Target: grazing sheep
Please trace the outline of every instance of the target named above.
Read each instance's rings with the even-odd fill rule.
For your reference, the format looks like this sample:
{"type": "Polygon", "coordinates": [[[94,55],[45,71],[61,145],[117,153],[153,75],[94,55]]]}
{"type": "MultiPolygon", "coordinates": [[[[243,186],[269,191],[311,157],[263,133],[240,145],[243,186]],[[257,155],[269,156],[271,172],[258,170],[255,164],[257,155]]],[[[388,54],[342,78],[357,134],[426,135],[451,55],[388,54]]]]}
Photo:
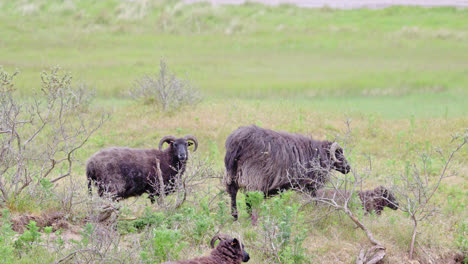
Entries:
{"type": "Polygon", "coordinates": [[[210,244],[212,248],[214,248],[214,244],[219,238],[220,242],[216,248],[212,250],[209,256],[200,257],[190,260],[186,260],[166,262],[161,264],[239,264],[242,262],[248,262],[250,258],[248,253],[244,249],[243,245],[235,237],[234,239],[224,234],[218,234],[213,237],[210,244]]]}
{"type": "Polygon", "coordinates": [[[364,207],[367,212],[375,211],[379,216],[384,207],[388,207],[393,210],[397,210],[399,205],[393,193],[389,190],[383,186],[379,186],[373,190],[362,191],[358,192],[361,201],[364,207]]]}
{"type": "Polygon", "coordinates": [[[98,188],[98,194],[101,196],[106,192],[110,193],[114,199],[123,199],[134,196],[138,196],[144,193],[148,193],[152,204],[155,200],[154,196],[158,196],[160,192],[160,183],[157,173],[157,162],[159,162],[161,172],[166,194],[173,192],[176,180],[184,173],[188,155],[187,147],[193,144],[195,152],[199,144],[197,140],[194,136],[188,135],[183,138],[176,138],[173,136],[166,136],[161,139],[159,143],[159,150],[155,149],[137,149],[121,147],[113,147],[102,150],[96,153],[88,160],[86,170],[88,181],[89,192],[91,193],[91,186],[93,181],[98,188]],[[170,145],[165,150],[161,150],[165,142],[170,145]]]}
{"type": "Polygon", "coordinates": [[[280,191],[292,188],[303,188],[312,193],[323,186],[328,179],[329,172],[333,169],[345,174],[350,171],[350,167],[343,153],[343,149],[336,142],[318,141],[302,135],[264,129],[253,125],[239,128],[229,135],[225,143],[226,151],[225,159],[226,175],[225,179],[227,190],[231,197],[231,206],[233,218],[237,219],[236,197],[239,189],[243,188],[249,191],[262,191],[266,196],[275,195],[280,191]]]}
{"type": "MultiPolygon", "coordinates": [[[[399,205],[395,197],[392,192],[383,186],[380,186],[372,190],[362,191],[356,191],[360,199],[361,204],[368,214],[374,210],[379,216],[385,207],[388,207],[394,210],[397,210],[399,205]]],[[[342,190],[319,189],[321,190],[317,190],[315,197],[320,200],[331,202],[334,201],[338,205],[343,206],[345,201],[350,199],[351,192],[342,190]]]]}

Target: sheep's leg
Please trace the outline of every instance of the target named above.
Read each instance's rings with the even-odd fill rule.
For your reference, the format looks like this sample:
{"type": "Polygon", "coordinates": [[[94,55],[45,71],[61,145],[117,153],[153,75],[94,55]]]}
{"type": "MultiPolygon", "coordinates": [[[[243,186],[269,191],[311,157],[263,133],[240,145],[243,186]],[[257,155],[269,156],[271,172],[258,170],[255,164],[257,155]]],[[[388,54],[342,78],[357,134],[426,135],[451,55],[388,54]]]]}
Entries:
{"type": "Polygon", "coordinates": [[[239,219],[238,218],[237,205],[236,198],[238,191],[239,188],[238,188],[237,184],[234,183],[227,186],[227,192],[230,194],[231,198],[231,213],[235,220],[239,219]]]}
{"type": "Polygon", "coordinates": [[[90,179],[88,181],[88,192],[89,196],[92,196],[92,183],[90,179]]]}
{"type": "Polygon", "coordinates": [[[151,202],[151,204],[154,204],[155,202],[155,195],[150,193],[149,196],[149,198],[151,202]]]}
{"type": "Polygon", "coordinates": [[[102,185],[98,185],[98,193],[100,197],[103,197],[104,193],[104,187],[103,189],[102,185]]]}
{"type": "Polygon", "coordinates": [[[252,214],[252,206],[249,199],[249,195],[247,193],[246,195],[245,193],[246,199],[247,212],[248,212],[251,217],[252,214]]]}

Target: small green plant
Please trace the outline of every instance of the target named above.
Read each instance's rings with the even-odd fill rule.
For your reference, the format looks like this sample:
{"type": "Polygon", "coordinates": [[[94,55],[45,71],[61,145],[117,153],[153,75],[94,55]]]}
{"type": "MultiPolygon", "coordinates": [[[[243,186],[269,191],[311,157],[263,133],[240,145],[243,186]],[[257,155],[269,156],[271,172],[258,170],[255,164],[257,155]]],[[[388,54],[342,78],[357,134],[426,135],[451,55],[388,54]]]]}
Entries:
{"type": "Polygon", "coordinates": [[[468,223],[465,219],[465,222],[461,223],[462,224],[458,227],[457,234],[455,241],[456,246],[461,250],[466,257],[465,258],[465,264],[468,260],[468,223]]]}
{"type": "Polygon", "coordinates": [[[247,206],[247,210],[251,215],[251,217],[252,225],[256,225],[257,220],[260,207],[260,206],[264,199],[264,195],[262,192],[256,191],[254,192],[248,192],[245,197],[246,203],[251,206],[247,206]]]}
{"type": "Polygon", "coordinates": [[[202,242],[205,237],[207,233],[212,227],[213,226],[210,217],[202,214],[195,218],[195,222],[194,225],[195,225],[193,233],[194,233],[193,237],[197,242],[199,244],[202,242]]]}
{"type": "Polygon", "coordinates": [[[39,227],[38,227],[36,222],[34,221],[30,221],[26,226],[27,230],[15,241],[15,248],[19,250],[19,251],[23,251],[25,249],[30,249],[33,247],[33,243],[35,242],[39,242],[41,240],[40,237],[39,227]]]}
{"type": "Polygon", "coordinates": [[[93,235],[95,227],[90,223],[88,223],[84,226],[83,231],[81,231],[82,238],[80,242],[80,243],[83,247],[87,247],[91,242],[92,238],[93,240],[93,235]]]}
{"type": "Polygon", "coordinates": [[[152,229],[151,234],[151,239],[142,242],[146,245],[140,253],[141,258],[144,263],[158,263],[170,260],[178,259],[180,252],[188,245],[187,242],[182,241],[182,236],[179,230],[173,230],[164,226],[152,229]]]}
{"type": "Polygon", "coordinates": [[[2,262],[6,264],[13,263],[14,261],[14,256],[13,254],[15,249],[14,245],[13,238],[16,233],[12,229],[12,228],[9,216],[9,211],[5,209],[2,212],[2,218],[0,221],[0,259],[2,259],[2,262]]]}
{"type": "Polygon", "coordinates": [[[309,263],[309,259],[303,246],[303,243],[306,237],[306,229],[301,212],[299,211],[300,205],[290,199],[294,192],[290,191],[272,198],[267,202],[262,205],[261,216],[260,220],[264,242],[270,246],[266,254],[269,258],[273,257],[278,263],[309,263]]]}
{"type": "Polygon", "coordinates": [[[222,200],[218,202],[218,207],[216,213],[216,221],[219,226],[224,226],[230,218],[231,217],[229,211],[228,207],[225,201],[223,200],[222,200]]]}
{"type": "Polygon", "coordinates": [[[260,206],[264,199],[264,195],[262,192],[256,191],[252,191],[254,192],[247,192],[246,195],[246,202],[250,204],[252,210],[261,208],[260,207],[260,206]]]}
{"type": "Polygon", "coordinates": [[[280,257],[281,263],[309,263],[310,261],[305,249],[302,244],[307,236],[307,234],[303,232],[304,233],[299,233],[295,235],[291,242],[286,245],[282,251],[280,257]]]}

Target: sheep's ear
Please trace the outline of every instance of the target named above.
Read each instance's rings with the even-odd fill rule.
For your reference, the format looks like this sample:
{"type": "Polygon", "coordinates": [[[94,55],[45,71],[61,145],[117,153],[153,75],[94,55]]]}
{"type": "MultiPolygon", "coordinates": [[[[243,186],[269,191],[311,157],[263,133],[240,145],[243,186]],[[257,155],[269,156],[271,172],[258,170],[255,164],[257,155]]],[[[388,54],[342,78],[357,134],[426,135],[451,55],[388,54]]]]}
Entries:
{"type": "Polygon", "coordinates": [[[384,197],[388,197],[389,193],[388,195],[388,189],[382,186],[380,186],[382,195],[384,197]]]}
{"type": "Polygon", "coordinates": [[[239,244],[239,240],[238,242],[237,238],[235,238],[231,241],[230,245],[231,243],[231,246],[238,246],[239,244]]]}

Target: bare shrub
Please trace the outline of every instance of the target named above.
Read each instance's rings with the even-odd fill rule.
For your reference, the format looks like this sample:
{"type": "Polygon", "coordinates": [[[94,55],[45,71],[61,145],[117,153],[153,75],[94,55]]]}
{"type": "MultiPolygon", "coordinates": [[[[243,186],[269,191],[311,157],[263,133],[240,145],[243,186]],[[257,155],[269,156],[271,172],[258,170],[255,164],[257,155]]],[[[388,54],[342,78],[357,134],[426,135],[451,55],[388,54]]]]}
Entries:
{"type": "MultiPolygon", "coordinates": [[[[304,188],[296,187],[296,189],[305,195],[309,203],[320,204],[329,206],[332,210],[326,213],[342,212],[364,232],[372,246],[368,248],[362,248],[359,253],[356,260],[356,264],[366,264],[377,263],[385,257],[386,249],[382,242],[376,239],[371,231],[360,218],[359,211],[355,211],[356,191],[361,189],[364,181],[371,175],[372,169],[371,159],[369,158],[368,167],[360,171],[353,165],[349,174],[336,174],[330,171],[328,184],[324,188],[332,191],[335,194],[331,196],[317,196],[304,188]]],[[[347,142],[352,141],[351,134],[351,125],[348,119],[346,123],[348,129],[341,141],[343,141],[343,149],[350,153],[351,149],[347,142]]],[[[300,176],[289,176],[292,183],[303,180],[300,176]]],[[[306,170],[319,170],[320,168],[313,164],[314,165],[306,170]]],[[[317,216],[318,220],[321,216],[317,216]]],[[[301,175],[307,175],[306,173],[301,175]]]]}
{"type": "Polygon", "coordinates": [[[42,85],[40,91],[36,91],[31,98],[21,100],[14,96],[15,89],[13,85],[13,79],[18,73],[10,74],[0,69],[0,189],[0,203],[11,203],[27,190],[31,196],[39,190],[54,188],[53,184],[66,177],[71,175],[73,166],[76,160],[75,155],[76,151],[83,147],[93,133],[102,126],[105,119],[105,115],[98,117],[85,111],[89,105],[91,97],[86,86],[75,87],[71,85],[72,76],[68,73],[60,73],[60,68],[56,67],[49,72],[41,72],[42,85]]]}
{"type": "Polygon", "coordinates": [[[164,60],[161,60],[159,72],[153,76],[146,75],[136,81],[132,90],[130,90],[130,96],[134,99],[143,101],[148,104],[154,104],[164,112],[171,112],[176,111],[185,106],[193,106],[197,104],[201,101],[202,97],[198,88],[193,85],[188,79],[181,79],[175,76],[175,74],[171,73],[164,60]]]}
{"type": "MultiPolygon", "coordinates": [[[[181,176],[175,177],[174,190],[173,195],[166,197],[163,192],[157,199],[160,208],[169,211],[180,208],[188,199],[194,198],[189,202],[197,203],[196,198],[188,196],[194,192],[203,193],[202,187],[206,185],[207,182],[214,178],[222,179],[222,175],[214,170],[212,165],[207,159],[201,159],[196,155],[187,165],[185,173],[181,176]]],[[[166,187],[160,185],[156,187],[163,189],[166,187]]],[[[160,168],[156,168],[159,170],[158,175],[160,175],[160,168]]],[[[207,196],[210,193],[206,193],[207,196]]]]}
{"type": "MultiPolygon", "coordinates": [[[[400,176],[392,179],[394,185],[391,191],[396,194],[399,205],[387,197],[382,197],[387,202],[396,206],[401,210],[408,213],[413,223],[413,229],[408,257],[412,260],[414,249],[418,224],[421,221],[425,220],[436,212],[436,208],[430,202],[439,187],[442,180],[453,175],[449,171],[456,153],[466,145],[468,141],[468,135],[466,131],[465,133],[454,137],[452,141],[457,143],[447,154],[438,149],[430,153],[420,154],[420,162],[408,162],[404,171],[400,176]],[[441,166],[439,171],[432,166],[438,159],[441,166]]],[[[372,246],[368,249],[362,248],[356,259],[356,263],[376,263],[383,259],[386,254],[386,248],[380,241],[376,239],[372,232],[364,223],[360,218],[364,214],[354,208],[361,207],[357,203],[358,190],[362,193],[361,187],[367,178],[371,175],[372,169],[372,161],[369,156],[367,168],[359,170],[354,166],[350,174],[346,175],[341,174],[337,175],[331,173],[329,182],[322,193],[331,193],[332,195],[317,196],[304,189],[299,189],[308,199],[308,203],[320,204],[329,206],[332,210],[326,213],[342,212],[357,225],[360,229],[364,231],[372,246]]],[[[292,178],[291,182],[299,180],[295,178],[292,178]]],[[[343,138],[346,142],[347,137],[343,138]]]]}
{"type": "Polygon", "coordinates": [[[413,260],[418,225],[421,221],[426,220],[437,212],[437,207],[430,201],[438,190],[443,179],[453,176],[456,172],[450,171],[455,154],[461,150],[468,142],[468,130],[463,134],[452,137],[452,143],[457,142],[448,153],[444,153],[441,149],[437,148],[432,150],[428,153],[419,153],[419,161],[413,162],[407,162],[404,172],[400,173],[398,177],[392,178],[395,186],[394,188],[402,203],[399,209],[409,214],[413,227],[409,252],[409,258],[413,260]],[[437,162],[441,164],[440,170],[435,169],[433,164],[437,162]]]}

